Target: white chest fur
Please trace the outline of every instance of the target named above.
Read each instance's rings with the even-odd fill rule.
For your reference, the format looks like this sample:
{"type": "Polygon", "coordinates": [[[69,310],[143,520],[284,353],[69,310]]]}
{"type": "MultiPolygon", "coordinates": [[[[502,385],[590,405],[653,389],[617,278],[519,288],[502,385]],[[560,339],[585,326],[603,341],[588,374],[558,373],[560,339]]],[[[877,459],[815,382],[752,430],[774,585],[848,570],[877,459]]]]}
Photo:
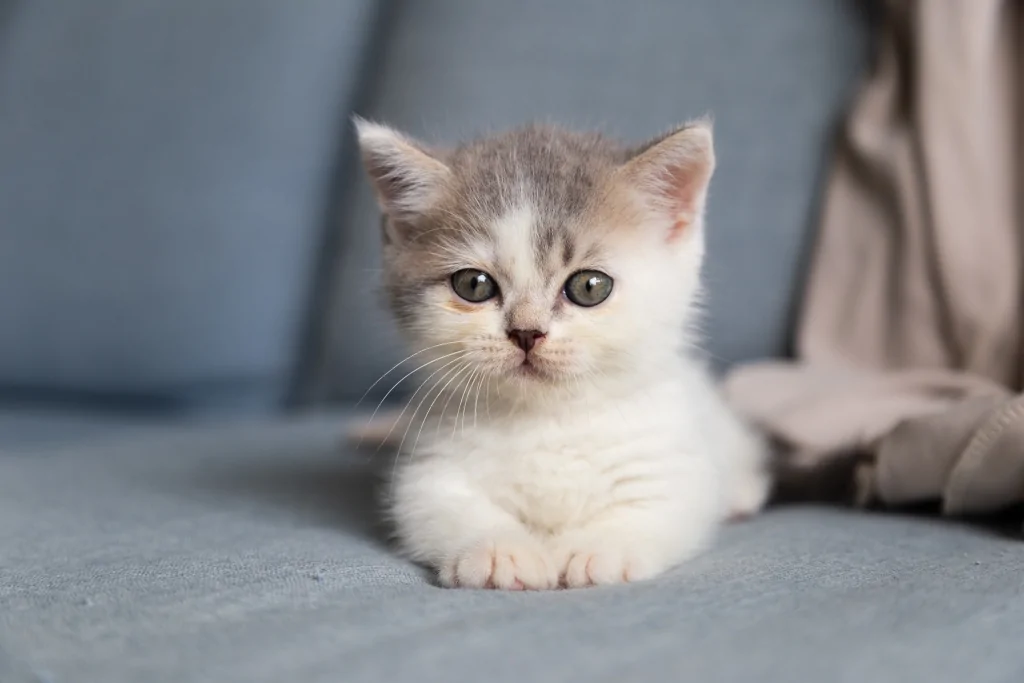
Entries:
{"type": "Polygon", "coordinates": [[[441,429],[427,427],[427,437],[402,457],[396,471],[391,509],[403,547],[411,557],[441,567],[470,548],[509,536],[549,546],[556,565],[568,561],[576,544],[612,543],[618,551],[644,557],[631,563],[647,572],[675,562],[699,547],[737,499],[747,480],[753,481],[756,507],[762,502],[766,481],[760,471],[759,443],[747,438],[745,430],[711,398],[694,401],[694,390],[705,390],[703,375],[682,373],[615,398],[597,393],[539,411],[521,411],[508,418],[505,409],[479,410],[476,420],[441,423],[441,429]],[[636,544],[648,550],[631,550],[636,544]]]}
{"type": "Polygon", "coordinates": [[[637,403],[561,412],[557,415],[523,421],[512,427],[499,424],[479,429],[458,437],[452,445],[472,481],[500,506],[537,531],[551,533],[585,523],[626,500],[661,495],[663,488],[680,473],[679,463],[700,445],[688,441],[685,417],[664,404],[656,408],[649,400],[637,398],[637,403]]]}

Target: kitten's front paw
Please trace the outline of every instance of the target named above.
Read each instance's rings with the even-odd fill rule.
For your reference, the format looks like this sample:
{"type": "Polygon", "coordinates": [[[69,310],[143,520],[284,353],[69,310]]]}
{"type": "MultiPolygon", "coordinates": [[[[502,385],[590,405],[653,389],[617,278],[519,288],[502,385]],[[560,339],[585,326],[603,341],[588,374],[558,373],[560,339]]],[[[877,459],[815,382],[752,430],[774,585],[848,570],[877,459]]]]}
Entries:
{"type": "Polygon", "coordinates": [[[566,587],[571,588],[631,582],[649,579],[664,571],[666,567],[657,559],[637,550],[610,547],[588,549],[584,547],[570,552],[562,573],[561,580],[566,587]]]}
{"type": "Polygon", "coordinates": [[[505,538],[476,544],[444,564],[439,571],[439,580],[445,587],[490,588],[512,590],[541,590],[557,588],[559,580],[558,568],[542,546],[535,540],[525,535],[521,537],[505,538]]]}
{"type": "Polygon", "coordinates": [[[745,520],[757,514],[765,505],[771,489],[771,480],[768,474],[759,470],[754,470],[744,473],[733,482],[727,503],[727,520],[732,522],[745,520]]]}

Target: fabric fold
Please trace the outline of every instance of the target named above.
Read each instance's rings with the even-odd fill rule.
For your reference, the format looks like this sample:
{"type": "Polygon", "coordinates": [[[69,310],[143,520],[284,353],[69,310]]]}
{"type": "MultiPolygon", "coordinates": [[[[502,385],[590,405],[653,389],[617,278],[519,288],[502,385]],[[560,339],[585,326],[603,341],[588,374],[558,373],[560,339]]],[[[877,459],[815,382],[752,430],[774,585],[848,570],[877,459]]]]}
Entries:
{"type": "Polygon", "coordinates": [[[755,364],[733,370],[724,387],[733,405],[781,443],[787,477],[805,477],[809,488],[828,462],[858,452],[857,466],[844,469],[857,502],[896,505],[935,500],[951,515],[983,513],[1024,502],[1024,225],[1022,221],[1022,82],[1024,78],[1024,4],[1016,0],[977,0],[945,3],[926,0],[886,0],[878,37],[876,63],[849,115],[828,180],[822,216],[795,336],[796,361],[755,364]]]}

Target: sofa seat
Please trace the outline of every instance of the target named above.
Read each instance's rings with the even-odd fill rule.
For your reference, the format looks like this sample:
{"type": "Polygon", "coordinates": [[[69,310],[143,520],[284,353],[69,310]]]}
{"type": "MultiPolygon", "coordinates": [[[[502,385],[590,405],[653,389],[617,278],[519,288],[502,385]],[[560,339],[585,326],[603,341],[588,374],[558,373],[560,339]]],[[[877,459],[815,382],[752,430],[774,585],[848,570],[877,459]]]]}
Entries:
{"type": "Polygon", "coordinates": [[[1024,679],[1024,545],[977,528],[933,520],[808,508],[780,509],[727,529],[710,552],[658,579],[626,586],[542,593],[443,590],[432,584],[428,573],[392,554],[373,509],[377,475],[387,458],[353,453],[339,440],[347,416],[331,414],[268,422],[230,422],[192,426],[127,426],[82,438],[0,444],[0,679],[60,683],[240,683],[556,681],[947,681],[1000,682],[1024,679]]]}

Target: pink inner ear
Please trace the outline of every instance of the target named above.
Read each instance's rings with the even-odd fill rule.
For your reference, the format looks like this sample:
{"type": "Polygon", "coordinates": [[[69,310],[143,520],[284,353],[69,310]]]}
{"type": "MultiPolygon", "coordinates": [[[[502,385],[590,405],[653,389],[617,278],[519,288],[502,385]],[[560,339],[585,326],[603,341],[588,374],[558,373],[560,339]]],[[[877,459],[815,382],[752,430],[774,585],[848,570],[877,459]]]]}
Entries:
{"type": "Polygon", "coordinates": [[[626,166],[629,180],[647,196],[651,207],[667,218],[671,227],[666,238],[669,242],[677,240],[701,218],[707,186],[714,170],[715,162],[711,130],[707,124],[701,123],[683,127],[644,148],[628,162],[626,166]]]}
{"type": "Polygon", "coordinates": [[[667,240],[671,242],[679,238],[694,221],[700,209],[699,204],[703,186],[705,173],[703,165],[699,162],[689,164],[672,166],[666,170],[662,194],[673,217],[673,222],[667,240]]]}
{"type": "Polygon", "coordinates": [[[687,228],[689,227],[690,223],[681,219],[674,222],[668,234],[667,241],[671,243],[680,238],[687,228]]]}

